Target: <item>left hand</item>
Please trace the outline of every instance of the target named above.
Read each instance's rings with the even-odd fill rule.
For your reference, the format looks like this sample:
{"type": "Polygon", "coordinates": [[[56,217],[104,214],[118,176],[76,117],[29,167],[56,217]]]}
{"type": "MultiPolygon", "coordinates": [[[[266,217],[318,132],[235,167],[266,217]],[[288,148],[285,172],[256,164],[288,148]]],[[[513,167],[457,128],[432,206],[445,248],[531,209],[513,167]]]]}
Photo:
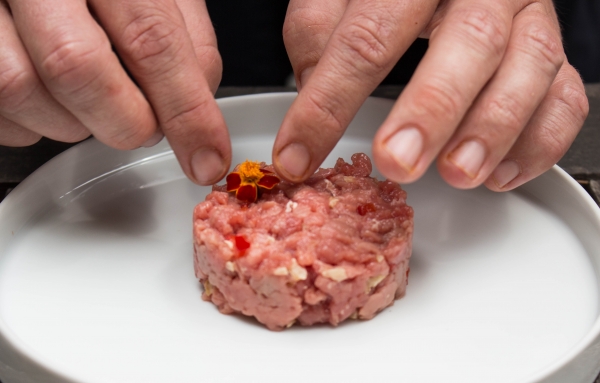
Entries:
{"type": "Polygon", "coordinates": [[[373,156],[376,165],[383,175],[397,182],[412,182],[421,177],[435,158],[441,175],[450,185],[459,188],[472,188],[482,184],[495,191],[510,190],[543,173],[562,157],[579,131],[588,113],[588,105],[581,79],[573,67],[566,61],[561,41],[560,29],[551,0],[291,0],[284,27],[284,39],[295,74],[300,93],[285,117],[273,149],[273,160],[278,173],[290,181],[301,182],[315,171],[335,145],[366,98],[385,77],[416,37],[430,38],[429,48],[413,76],[375,137],[373,144],[373,156]]]}

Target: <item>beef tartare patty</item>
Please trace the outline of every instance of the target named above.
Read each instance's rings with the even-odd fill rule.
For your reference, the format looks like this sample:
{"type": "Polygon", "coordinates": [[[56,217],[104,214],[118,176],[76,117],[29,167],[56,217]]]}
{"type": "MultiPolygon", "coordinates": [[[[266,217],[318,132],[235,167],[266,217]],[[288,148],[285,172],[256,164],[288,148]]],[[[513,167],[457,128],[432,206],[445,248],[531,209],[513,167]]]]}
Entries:
{"type": "MultiPolygon", "coordinates": [[[[242,202],[219,185],[194,209],[194,259],[195,273],[204,287],[203,299],[214,303],[223,314],[239,313],[252,316],[272,330],[281,330],[296,323],[305,326],[321,323],[336,325],[348,318],[369,319],[404,295],[407,283],[413,231],[413,209],[406,205],[406,194],[397,183],[370,178],[371,161],[364,153],[352,155],[352,165],[339,158],[334,168],[320,170],[302,184],[279,183],[270,190],[262,191],[257,201],[252,203],[242,202]]],[[[272,166],[262,166],[268,174],[274,174],[272,166]]]]}

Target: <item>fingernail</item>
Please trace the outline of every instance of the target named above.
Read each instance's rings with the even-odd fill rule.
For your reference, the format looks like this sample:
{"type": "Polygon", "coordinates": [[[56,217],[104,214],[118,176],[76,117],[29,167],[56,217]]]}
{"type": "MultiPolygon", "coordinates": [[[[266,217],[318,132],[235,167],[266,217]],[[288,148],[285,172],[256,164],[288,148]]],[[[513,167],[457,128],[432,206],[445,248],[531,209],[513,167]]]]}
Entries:
{"type": "Polygon", "coordinates": [[[164,135],[160,130],[157,130],[150,139],[148,139],[143,145],[142,143],[142,147],[149,148],[154,146],[160,142],[163,139],[164,135]]]}
{"type": "Polygon", "coordinates": [[[309,78],[312,74],[315,68],[314,66],[306,68],[301,72],[301,73],[299,78],[300,82],[297,86],[298,92],[304,86],[305,86],[309,78]]]}
{"type": "Polygon", "coordinates": [[[306,172],[310,164],[310,155],[305,145],[298,143],[291,143],[281,150],[278,157],[278,161],[281,166],[289,175],[293,179],[302,179],[306,172]]]}
{"type": "Polygon", "coordinates": [[[516,178],[521,174],[521,170],[520,166],[516,161],[510,160],[505,160],[500,163],[492,173],[492,177],[494,182],[498,188],[502,188],[516,178]]]}
{"type": "Polygon", "coordinates": [[[419,129],[412,127],[408,127],[399,131],[389,138],[385,143],[385,147],[388,152],[401,167],[410,172],[414,169],[421,155],[423,144],[423,137],[419,129]]]}
{"type": "Polygon", "coordinates": [[[222,175],[224,171],[224,163],[220,154],[213,148],[204,147],[197,150],[193,155],[191,161],[192,172],[194,177],[199,184],[208,185],[215,183],[222,175]]]}
{"type": "Polygon", "coordinates": [[[474,179],[478,174],[484,162],[486,154],[486,150],[481,143],[475,140],[470,140],[462,143],[449,154],[448,158],[452,163],[463,171],[469,178],[474,179]]]}

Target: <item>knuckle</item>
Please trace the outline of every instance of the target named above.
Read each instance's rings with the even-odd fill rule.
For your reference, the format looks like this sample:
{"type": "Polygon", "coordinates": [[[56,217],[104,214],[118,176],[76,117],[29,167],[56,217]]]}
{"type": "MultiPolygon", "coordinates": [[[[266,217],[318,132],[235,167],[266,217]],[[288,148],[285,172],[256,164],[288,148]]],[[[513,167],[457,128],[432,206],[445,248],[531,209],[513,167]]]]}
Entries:
{"type": "Polygon", "coordinates": [[[565,154],[581,128],[589,110],[588,102],[583,89],[572,84],[566,84],[561,87],[555,92],[549,96],[548,103],[547,112],[539,118],[539,123],[534,125],[535,129],[532,133],[536,135],[536,140],[544,150],[544,155],[555,163],[565,154]]]}
{"type": "Polygon", "coordinates": [[[148,129],[144,129],[137,127],[133,128],[117,130],[108,133],[105,139],[106,143],[110,146],[117,149],[122,150],[131,150],[139,148],[145,141],[149,139],[151,133],[148,129]]]}
{"type": "Polygon", "coordinates": [[[332,32],[335,24],[330,21],[338,16],[322,9],[315,9],[308,7],[298,7],[288,12],[285,19],[282,32],[285,46],[290,46],[290,44],[301,43],[308,36],[314,38],[324,34],[328,34],[332,32]]]}
{"type": "Polygon", "coordinates": [[[163,11],[155,8],[148,8],[139,11],[139,15],[130,21],[128,25],[124,29],[121,49],[125,55],[138,65],[143,65],[147,64],[146,68],[150,68],[158,64],[166,64],[173,59],[178,51],[182,49],[182,44],[186,40],[181,27],[172,17],[163,11]]]}
{"type": "Polygon", "coordinates": [[[67,91],[79,88],[85,83],[99,75],[100,66],[103,62],[101,55],[102,45],[96,44],[91,44],[88,42],[69,39],[58,41],[49,54],[42,59],[41,64],[41,69],[42,75],[62,89],[67,91]]]}
{"type": "Polygon", "coordinates": [[[422,116],[427,116],[439,121],[458,121],[461,116],[461,110],[459,105],[461,97],[460,94],[449,85],[446,85],[442,80],[437,83],[433,82],[428,82],[422,86],[415,97],[411,101],[411,109],[416,114],[422,116]]]}
{"type": "Polygon", "coordinates": [[[37,77],[33,72],[27,70],[21,66],[13,64],[2,69],[3,63],[0,63],[0,103],[4,109],[11,113],[18,113],[22,106],[39,85],[37,77]]]}
{"type": "Polygon", "coordinates": [[[508,43],[509,30],[507,24],[502,18],[499,13],[494,12],[492,9],[476,7],[471,7],[457,11],[456,17],[459,18],[458,26],[461,32],[470,43],[476,45],[479,50],[486,52],[491,51],[500,56],[503,55],[505,49],[508,43]]]}
{"type": "Polygon", "coordinates": [[[327,96],[325,93],[313,88],[312,92],[306,94],[308,104],[306,109],[306,113],[311,122],[310,126],[316,128],[320,133],[324,129],[337,135],[342,135],[346,128],[343,117],[337,111],[342,109],[333,101],[331,96],[327,96]]]}
{"type": "Polygon", "coordinates": [[[196,48],[196,53],[198,60],[201,64],[204,75],[213,94],[215,93],[222,78],[222,71],[223,65],[222,58],[217,48],[212,45],[201,46],[196,48]]]}
{"type": "Polygon", "coordinates": [[[177,140],[185,140],[190,134],[190,130],[197,124],[198,118],[198,114],[208,109],[208,105],[207,105],[209,98],[204,97],[202,98],[196,99],[186,105],[181,107],[176,110],[173,110],[171,114],[164,116],[164,119],[161,124],[164,127],[165,133],[168,132],[168,137],[177,140]]]}
{"type": "Polygon", "coordinates": [[[564,56],[561,39],[557,34],[552,32],[548,29],[540,26],[534,23],[529,23],[526,28],[522,31],[520,38],[521,42],[522,50],[533,57],[533,58],[549,67],[548,71],[554,74],[560,69],[564,61],[564,56]]]}
{"type": "Polygon", "coordinates": [[[572,124],[574,123],[582,125],[589,113],[589,101],[582,86],[578,86],[567,82],[563,84],[559,84],[557,98],[565,107],[565,114],[567,114],[566,122],[572,124]]]}
{"type": "Polygon", "coordinates": [[[518,99],[510,97],[509,95],[497,95],[489,101],[488,101],[483,110],[483,120],[487,122],[489,126],[497,127],[500,131],[496,133],[504,135],[508,131],[516,133],[520,132],[525,122],[523,118],[524,114],[522,103],[520,103],[518,99]]]}
{"type": "Polygon", "coordinates": [[[349,54],[347,59],[351,65],[357,67],[367,74],[375,74],[386,70],[393,62],[394,53],[390,42],[393,36],[392,28],[389,21],[382,17],[378,17],[364,14],[357,17],[352,25],[350,25],[340,37],[342,46],[347,49],[349,54]]]}
{"type": "Polygon", "coordinates": [[[538,134],[538,143],[543,150],[545,157],[549,159],[553,164],[559,161],[567,151],[572,141],[568,136],[568,135],[565,131],[564,126],[560,122],[560,118],[555,120],[548,120],[546,124],[542,125],[538,134]]]}

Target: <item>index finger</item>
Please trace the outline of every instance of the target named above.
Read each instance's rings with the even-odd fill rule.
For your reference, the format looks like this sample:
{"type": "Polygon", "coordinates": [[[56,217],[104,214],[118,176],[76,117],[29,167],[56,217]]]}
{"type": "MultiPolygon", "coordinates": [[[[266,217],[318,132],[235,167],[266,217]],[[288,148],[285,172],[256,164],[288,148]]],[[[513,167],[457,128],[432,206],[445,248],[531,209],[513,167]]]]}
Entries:
{"type": "MultiPolygon", "coordinates": [[[[207,80],[205,71],[197,57],[195,47],[202,44],[192,41],[186,25],[194,20],[188,16],[185,20],[178,3],[174,0],[166,1],[131,0],[117,4],[99,0],[93,2],[94,8],[126,65],[144,91],[156,114],[161,128],[168,140],[184,172],[194,182],[205,185],[214,183],[223,177],[230,165],[231,153],[229,137],[224,119],[217,105],[207,80]]],[[[216,40],[211,33],[205,33],[206,44],[216,46],[216,40]]],[[[207,13],[200,15],[207,25],[212,30],[207,13]]],[[[207,12],[203,6],[185,12],[207,12]]],[[[181,4],[189,5],[189,1],[181,4]]]]}
{"type": "Polygon", "coordinates": [[[387,0],[383,1],[351,1],[340,22],[329,39],[322,56],[315,69],[285,117],[275,142],[273,150],[273,162],[279,174],[289,181],[300,182],[315,171],[335,145],[366,98],[384,78],[418,35],[435,10],[438,1],[432,0],[421,2],[387,0]]]}

